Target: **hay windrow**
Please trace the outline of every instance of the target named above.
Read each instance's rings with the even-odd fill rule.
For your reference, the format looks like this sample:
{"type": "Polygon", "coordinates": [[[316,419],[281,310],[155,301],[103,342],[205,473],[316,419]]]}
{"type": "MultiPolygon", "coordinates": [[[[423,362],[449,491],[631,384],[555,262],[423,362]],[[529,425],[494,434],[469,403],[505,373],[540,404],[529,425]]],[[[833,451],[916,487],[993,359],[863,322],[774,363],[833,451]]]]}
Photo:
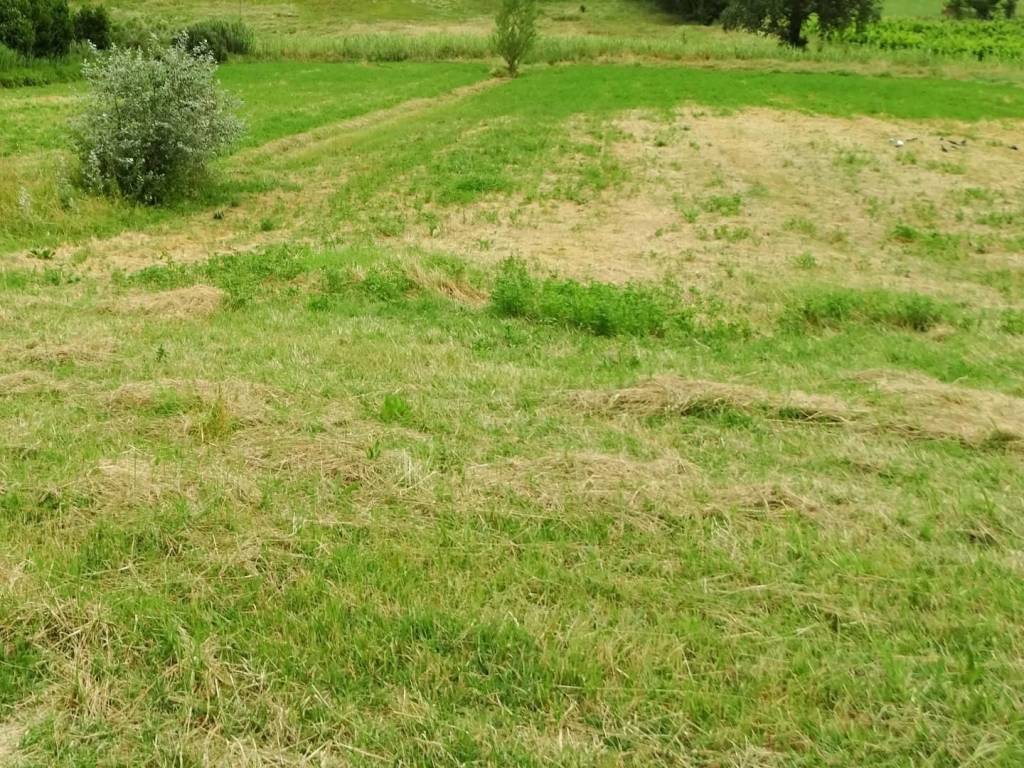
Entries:
{"type": "Polygon", "coordinates": [[[135,293],[124,296],[111,304],[110,309],[115,312],[130,314],[136,313],[172,319],[185,320],[207,317],[219,310],[223,304],[227,294],[221,289],[206,285],[196,285],[188,287],[155,293],[135,293]]]}
{"type": "Polygon", "coordinates": [[[891,401],[894,414],[880,417],[885,429],[913,436],[956,440],[970,446],[1003,445],[1011,444],[1017,446],[1024,444],[1024,399],[989,390],[982,390],[944,383],[923,375],[887,370],[872,370],[856,374],[855,379],[873,385],[876,391],[891,401]]]}
{"type": "Polygon", "coordinates": [[[637,416],[665,415],[670,416],[690,416],[733,410],[748,413],[763,413],[776,418],[809,422],[846,423],[862,413],[848,404],[831,396],[810,394],[796,390],[783,394],[773,393],[753,386],[695,379],[686,379],[670,374],[661,374],[630,387],[611,391],[594,390],[577,392],[574,396],[577,404],[590,411],[631,414],[637,416]]]}
{"type": "Polygon", "coordinates": [[[363,490],[379,494],[404,493],[415,488],[425,487],[435,474],[407,451],[396,449],[383,450],[379,455],[370,456],[370,432],[355,433],[331,431],[315,435],[299,434],[257,427],[240,432],[232,442],[233,448],[247,467],[255,471],[298,479],[312,477],[339,483],[357,485],[363,490]]]}
{"type": "Polygon", "coordinates": [[[266,429],[252,429],[239,434],[233,442],[234,449],[242,458],[246,466],[261,472],[294,476],[311,475],[347,482],[360,482],[366,475],[367,451],[358,441],[332,434],[324,434],[313,436],[266,429]]]}
{"type": "Polygon", "coordinates": [[[113,357],[116,345],[113,339],[88,337],[65,342],[32,341],[21,346],[4,350],[4,356],[31,364],[45,365],[74,364],[93,364],[109,362],[113,357]]]}
{"type": "Polygon", "coordinates": [[[153,410],[172,404],[183,410],[221,408],[232,418],[242,423],[258,423],[268,419],[274,403],[283,397],[281,393],[270,387],[242,380],[232,379],[217,381],[202,379],[158,379],[150,381],[138,381],[125,383],[109,394],[106,399],[109,407],[133,410],[153,410]]]}
{"type": "Polygon", "coordinates": [[[819,505],[809,498],[797,493],[788,486],[777,482],[766,482],[731,486],[712,490],[710,508],[725,512],[745,514],[755,518],[777,519],[792,514],[810,516],[819,510],[819,505]]]}
{"type": "Polygon", "coordinates": [[[181,478],[169,467],[157,464],[150,456],[134,453],[128,454],[100,461],[91,473],[81,483],[83,491],[107,506],[129,506],[139,504],[151,504],[168,495],[190,495],[191,490],[183,484],[181,478]]]}
{"type": "Polygon", "coordinates": [[[466,281],[458,280],[437,271],[425,269],[419,264],[413,263],[408,269],[408,276],[418,286],[438,293],[459,303],[478,308],[486,305],[489,299],[489,294],[485,291],[472,285],[466,281]]]}
{"type": "Polygon", "coordinates": [[[489,494],[506,491],[530,499],[545,509],[554,510],[562,509],[568,499],[614,502],[633,508],[649,500],[677,500],[689,495],[696,484],[697,468],[679,456],[668,455],[646,460],[621,454],[582,451],[550,454],[531,459],[516,457],[489,464],[471,466],[466,472],[467,492],[485,492],[489,494]]]}
{"type": "Polygon", "coordinates": [[[64,391],[65,386],[49,374],[33,370],[23,370],[0,375],[0,397],[18,395],[47,393],[64,391]]]}

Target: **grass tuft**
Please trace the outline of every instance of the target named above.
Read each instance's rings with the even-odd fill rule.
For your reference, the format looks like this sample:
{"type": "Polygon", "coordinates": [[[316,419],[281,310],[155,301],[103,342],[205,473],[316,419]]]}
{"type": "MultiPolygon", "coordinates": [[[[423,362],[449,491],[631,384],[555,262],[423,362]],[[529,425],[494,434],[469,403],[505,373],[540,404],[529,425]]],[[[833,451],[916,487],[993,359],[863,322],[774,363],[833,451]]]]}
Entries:
{"type": "Polygon", "coordinates": [[[667,290],[637,285],[619,286],[596,282],[585,283],[554,278],[539,279],[532,276],[522,261],[511,258],[502,263],[491,297],[491,307],[500,316],[522,318],[582,329],[599,336],[634,335],[663,335],[670,329],[684,329],[692,326],[691,314],[667,290]]]}
{"type": "Polygon", "coordinates": [[[790,330],[817,329],[838,329],[851,324],[867,324],[921,332],[930,330],[941,322],[952,322],[955,318],[951,309],[928,296],[916,293],[903,293],[884,290],[863,290],[830,287],[808,289],[790,299],[786,304],[782,317],[782,326],[790,330]]]}

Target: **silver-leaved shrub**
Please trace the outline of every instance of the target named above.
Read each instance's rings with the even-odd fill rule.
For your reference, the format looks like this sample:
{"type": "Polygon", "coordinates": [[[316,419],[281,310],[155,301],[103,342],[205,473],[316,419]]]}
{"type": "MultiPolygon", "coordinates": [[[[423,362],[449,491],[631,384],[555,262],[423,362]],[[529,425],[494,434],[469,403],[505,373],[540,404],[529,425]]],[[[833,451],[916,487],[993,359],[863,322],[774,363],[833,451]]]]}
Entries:
{"type": "Polygon", "coordinates": [[[208,51],[188,51],[181,43],[162,50],[115,49],[85,64],[84,73],[90,86],[83,110],[76,119],[73,134],[80,165],[81,180],[88,189],[104,194],[117,195],[147,204],[155,204],[194,193],[205,179],[210,161],[230,147],[242,135],[243,125],[235,113],[236,105],[219,86],[215,78],[216,63],[208,51]]]}

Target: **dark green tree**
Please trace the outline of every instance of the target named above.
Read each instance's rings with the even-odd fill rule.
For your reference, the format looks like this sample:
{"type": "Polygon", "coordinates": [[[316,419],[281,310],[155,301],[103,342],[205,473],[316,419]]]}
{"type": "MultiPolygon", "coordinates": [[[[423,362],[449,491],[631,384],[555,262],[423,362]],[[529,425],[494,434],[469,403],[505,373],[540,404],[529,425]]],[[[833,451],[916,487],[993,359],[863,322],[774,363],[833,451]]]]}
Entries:
{"type": "Polygon", "coordinates": [[[660,5],[683,21],[708,25],[717,22],[728,4],[728,0],[661,0],[660,5]]]}
{"type": "Polygon", "coordinates": [[[725,28],[741,28],[773,35],[790,45],[797,47],[806,47],[807,40],[803,33],[804,27],[812,15],[816,15],[820,32],[826,36],[850,27],[862,28],[880,17],[880,0],[732,0],[722,15],[725,28]]]}
{"type": "Polygon", "coordinates": [[[74,36],[76,41],[88,41],[101,50],[105,50],[111,47],[111,24],[109,15],[105,7],[101,5],[94,6],[83,6],[74,14],[74,36]]]}
{"type": "Polygon", "coordinates": [[[36,57],[60,57],[68,54],[73,38],[73,23],[67,0],[29,0],[35,35],[33,53],[36,57]]]}
{"type": "Polygon", "coordinates": [[[958,19],[973,19],[988,20],[999,17],[1013,18],[1016,12],[1017,0],[947,0],[944,9],[946,15],[958,19]]]}
{"type": "Polygon", "coordinates": [[[32,18],[31,8],[28,0],[0,0],[0,43],[13,50],[26,56],[32,55],[35,42],[35,30],[32,18]]]}

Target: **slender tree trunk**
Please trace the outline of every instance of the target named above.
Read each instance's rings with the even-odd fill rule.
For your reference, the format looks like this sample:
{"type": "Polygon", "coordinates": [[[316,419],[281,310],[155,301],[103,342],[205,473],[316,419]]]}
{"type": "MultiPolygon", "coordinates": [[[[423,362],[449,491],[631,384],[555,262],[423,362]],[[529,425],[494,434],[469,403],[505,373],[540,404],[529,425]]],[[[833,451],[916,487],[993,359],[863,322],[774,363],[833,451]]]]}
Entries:
{"type": "Polygon", "coordinates": [[[798,48],[805,48],[808,40],[801,35],[802,27],[809,15],[802,4],[798,4],[792,10],[786,34],[786,41],[788,44],[798,48]]]}

